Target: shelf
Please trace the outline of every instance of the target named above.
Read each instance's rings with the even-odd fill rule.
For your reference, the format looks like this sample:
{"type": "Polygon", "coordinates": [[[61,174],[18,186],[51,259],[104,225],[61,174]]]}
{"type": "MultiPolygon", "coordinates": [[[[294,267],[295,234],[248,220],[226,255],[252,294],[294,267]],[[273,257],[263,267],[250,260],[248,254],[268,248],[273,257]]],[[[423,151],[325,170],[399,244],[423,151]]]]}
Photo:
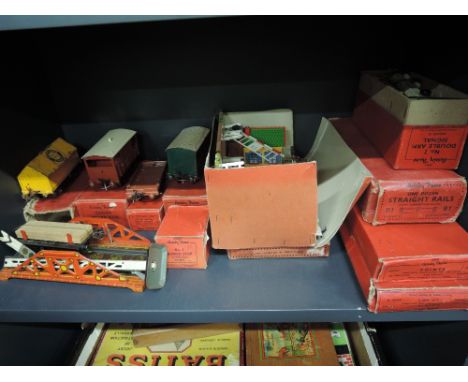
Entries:
{"type": "Polygon", "coordinates": [[[329,258],[313,259],[249,260],[231,261],[221,252],[211,254],[208,270],[169,270],[166,286],[161,290],[135,293],[125,289],[64,284],[23,280],[11,280],[0,283],[0,321],[31,322],[151,322],[155,323],[170,322],[176,323],[189,322],[233,322],[352,321],[391,321],[468,320],[468,311],[442,312],[409,312],[376,315],[368,312],[340,240],[336,237],[332,243],[332,252],[329,258]]]}
{"type": "Polygon", "coordinates": [[[30,29],[79,26],[126,23],[160,21],[179,20],[199,18],[212,17],[214,16],[191,16],[161,15],[95,15],[91,16],[73,15],[63,15],[31,16],[23,15],[21,16],[0,16],[0,30],[15,30],[30,29]]]}

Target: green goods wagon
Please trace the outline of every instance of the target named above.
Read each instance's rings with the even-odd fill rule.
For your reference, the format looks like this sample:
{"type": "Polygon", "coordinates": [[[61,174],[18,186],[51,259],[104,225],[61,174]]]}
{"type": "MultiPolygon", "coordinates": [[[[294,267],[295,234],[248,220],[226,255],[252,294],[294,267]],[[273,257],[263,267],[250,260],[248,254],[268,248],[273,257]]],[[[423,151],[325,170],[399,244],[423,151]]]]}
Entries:
{"type": "Polygon", "coordinates": [[[168,178],[175,179],[180,182],[196,182],[202,177],[204,165],[209,145],[209,129],[204,127],[197,126],[184,128],[166,149],[168,168],[168,178]]]}

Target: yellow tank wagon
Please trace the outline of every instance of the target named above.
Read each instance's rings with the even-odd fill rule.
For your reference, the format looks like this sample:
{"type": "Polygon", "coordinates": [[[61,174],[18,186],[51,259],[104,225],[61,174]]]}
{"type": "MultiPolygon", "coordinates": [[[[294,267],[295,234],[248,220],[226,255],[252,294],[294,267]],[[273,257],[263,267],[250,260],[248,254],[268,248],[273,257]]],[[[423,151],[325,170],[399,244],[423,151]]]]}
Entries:
{"type": "Polygon", "coordinates": [[[76,147],[70,144],[61,138],[57,138],[54,142],[36,156],[20,173],[17,178],[20,186],[23,197],[27,199],[35,195],[41,195],[46,197],[54,194],[62,183],[70,174],[80,161],[76,147]]]}

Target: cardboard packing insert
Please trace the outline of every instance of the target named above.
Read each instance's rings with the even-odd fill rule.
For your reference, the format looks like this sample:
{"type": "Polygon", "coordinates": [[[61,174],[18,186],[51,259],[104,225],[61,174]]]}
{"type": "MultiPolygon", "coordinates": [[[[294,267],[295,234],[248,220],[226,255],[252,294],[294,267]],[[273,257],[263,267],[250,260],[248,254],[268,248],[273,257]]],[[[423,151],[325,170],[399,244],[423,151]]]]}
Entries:
{"type": "Polygon", "coordinates": [[[212,247],[231,250],[293,247],[317,248],[328,245],[340,226],[349,210],[368,185],[370,178],[370,174],[357,157],[347,146],[328,120],[323,119],[312,147],[302,162],[227,169],[213,167],[215,150],[221,135],[219,131],[223,126],[238,123],[247,126],[286,126],[286,145],[293,145],[293,115],[291,110],[280,109],[262,112],[230,113],[220,113],[219,121],[212,131],[211,149],[206,162],[205,173],[212,237],[212,247]],[[324,233],[320,236],[316,236],[319,231],[324,233]]]}
{"type": "Polygon", "coordinates": [[[391,86],[385,83],[384,78],[389,75],[390,71],[368,71],[362,73],[360,81],[356,107],[353,114],[353,120],[380,152],[392,167],[396,169],[425,169],[429,168],[448,169],[456,169],[459,165],[468,131],[468,96],[454,89],[419,75],[414,75],[420,80],[423,88],[431,89],[433,98],[409,98],[391,86]]]}
{"type": "Polygon", "coordinates": [[[209,239],[207,232],[209,219],[207,206],[181,206],[175,205],[169,207],[161,224],[155,238],[156,243],[166,246],[168,254],[168,268],[191,268],[206,269],[209,255],[208,241],[209,239]]]}
{"type": "Polygon", "coordinates": [[[465,178],[450,170],[427,169],[423,170],[395,170],[386,162],[357,128],[350,118],[331,119],[334,126],[348,145],[357,155],[361,161],[373,175],[370,187],[366,191],[359,203],[365,221],[374,225],[379,225],[389,223],[450,223],[455,221],[461,212],[466,195],[467,189],[465,178]]]}
{"type": "Polygon", "coordinates": [[[411,224],[389,225],[376,227],[365,223],[355,207],[341,228],[340,232],[360,286],[367,300],[370,312],[379,312],[418,310],[431,310],[468,309],[468,234],[456,223],[443,225],[427,224],[411,224]]]}

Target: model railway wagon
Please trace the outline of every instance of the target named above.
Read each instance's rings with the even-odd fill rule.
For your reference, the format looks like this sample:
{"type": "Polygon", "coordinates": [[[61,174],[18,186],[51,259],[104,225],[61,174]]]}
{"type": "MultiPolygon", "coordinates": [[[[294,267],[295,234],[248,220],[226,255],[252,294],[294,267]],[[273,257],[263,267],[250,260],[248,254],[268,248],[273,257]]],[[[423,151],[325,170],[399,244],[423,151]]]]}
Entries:
{"type": "Polygon", "coordinates": [[[80,162],[76,147],[70,144],[61,138],[57,138],[56,140],[34,158],[20,173],[17,178],[21,189],[22,196],[27,199],[35,195],[40,195],[45,197],[50,196],[56,193],[62,184],[80,162]]]}
{"type": "Polygon", "coordinates": [[[64,223],[43,221],[30,221],[18,228],[15,232],[16,236],[21,240],[23,244],[39,247],[70,249],[88,252],[92,252],[97,250],[101,252],[106,249],[116,249],[112,253],[119,249],[122,253],[139,253],[148,249],[151,243],[149,240],[125,227],[109,219],[93,218],[75,218],[68,223],[64,223]]]}
{"type": "Polygon", "coordinates": [[[184,128],[166,149],[168,168],[168,178],[175,179],[180,182],[196,182],[202,177],[205,161],[209,146],[209,129],[199,126],[184,128]]]}
{"type": "Polygon", "coordinates": [[[127,198],[134,201],[146,198],[153,199],[157,198],[160,194],[161,184],[163,181],[166,169],[166,161],[142,161],[138,166],[131,178],[126,187],[126,192],[127,198]]]}
{"type": "Polygon", "coordinates": [[[89,183],[91,187],[100,186],[106,189],[118,185],[122,185],[122,180],[139,155],[139,151],[136,132],[128,129],[115,129],[107,132],[82,158],[84,162],[89,179],[89,183]]]}

